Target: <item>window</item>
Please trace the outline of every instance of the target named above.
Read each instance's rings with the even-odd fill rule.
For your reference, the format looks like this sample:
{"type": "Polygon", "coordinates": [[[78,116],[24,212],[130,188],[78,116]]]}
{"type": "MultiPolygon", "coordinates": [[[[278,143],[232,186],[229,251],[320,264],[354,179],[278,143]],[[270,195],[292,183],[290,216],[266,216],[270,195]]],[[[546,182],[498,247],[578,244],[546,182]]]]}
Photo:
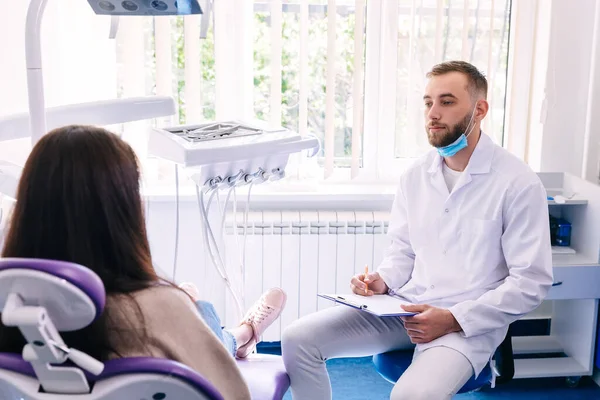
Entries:
{"type": "Polygon", "coordinates": [[[490,109],[483,128],[499,144],[503,142],[504,106],[508,60],[508,45],[510,14],[510,0],[496,1],[468,1],[411,1],[403,0],[398,3],[398,33],[397,44],[398,50],[396,94],[397,92],[394,158],[412,158],[418,156],[429,149],[426,136],[418,133],[423,132],[422,102],[421,98],[424,90],[424,76],[433,65],[444,60],[459,59],[467,61],[477,66],[487,76],[489,87],[488,100],[490,104],[490,109]]]}
{"type": "MultiPolygon", "coordinates": [[[[364,29],[365,1],[350,1],[322,2],[254,2],[254,110],[256,117],[278,123],[298,132],[316,135],[325,145],[318,156],[323,165],[327,156],[332,158],[332,164],[337,167],[349,167],[352,153],[353,114],[355,103],[357,78],[361,95],[363,82],[360,70],[364,68],[364,29]],[[336,11],[333,19],[328,12],[333,3],[336,11]],[[328,128],[327,116],[330,111],[333,115],[328,128]],[[328,155],[326,146],[333,146],[332,151],[328,155]],[[327,137],[327,129],[331,129],[331,138],[327,137]],[[362,43],[354,41],[357,34],[359,39],[362,43]],[[336,27],[330,35],[331,26],[336,27]],[[274,80],[281,81],[281,87],[274,80]],[[357,14],[361,20],[357,22],[357,14]]],[[[358,104],[362,110],[362,98],[358,104]]]]}
{"type": "MultiPolygon", "coordinates": [[[[214,25],[210,25],[205,39],[198,42],[200,17],[194,16],[146,19],[126,23],[119,29],[117,59],[119,66],[118,92],[122,95],[168,94],[174,96],[179,104],[178,115],[172,123],[193,123],[207,120],[245,117],[263,119],[301,133],[316,135],[324,145],[317,159],[320,166],[330,163],[330,167],[350,167],[353,143],[361,139],[360,133],[352,137],[354,124],[363,122],[354,114],[362,115],[363,99],[364,39],[365,1],[360,1],[360,21],[356,21],[356,1],[335,1],[335,19],[327,13],[328,5],[321,2],[256,1],[245,8],[218,8],[223,2],[215,3],[214,25]],[[360,31],[360,43],[354,39],[357,25],[360,31]],[[148,70],[144,80],[139,70],[148,70]],[[328,35],[330,23],[336,28],[328,35]],[[354,74],[357,67],[360,75],[354,74]],[[358,90],[358,97],[352,95],[358,90]]],[[[146,173],[151,185],[172,184],[174,168],[158,160],[148,160],[146,173]]],[[[124,137],[135,144],[139,153],[145,156],[144,139],[136,129],[128,134],[125,128],[124,137]]]]}
{"type": "Polygon", "coordinates": [[[116,41],[107,38],[110,19],[93,15],[88,6],[77,0],[68,0],[70,7],[47,9],[45,27],[57,30],[54,20],[74,24],[70,29],[95,31],[79,42],[71,35],[69,45],[102,50],[98,57],[81,57],[62,39],[44,43],[45,65],[66,61],[53,55],[68,55],[68,65],[77,64],[77,80],[65,71],[58,81],[49,75],[61,73],[61,68],[45,68],[49,99],[53,92],[60,93],[58,104],[107,98],[109,93],[127,97],[154,94],[174,96],[179,106],[176,117],[148,123],[135,123],[113,128],[134,146],[144,164],[147,183],[152,186],[173,186],[174,165],[148,156],[145,131],[149,123],[168,124],[195,123],[212,119],[257,118],[283,125],[304,135],[313,134],[321,139],[322,149],[316,159],[290,164],[291,170],[301,162],[301,172],[310,166],[319,179],[367,177],[382,180],[395,179],[406,163],[429,149],[423,127],[422,98],[426,73],[435,63],[451,59],[462,59],[472,62],[485,72],[489,80],[490,111],[483,128],[498,144],[503,142],[511,0],[263,0],[236,2],[217,1],[205,39],[199,40],[201,16],[171,17],[121,17],[116,41]],[[114,85],[88,77],[91,67],[94,74],[107,70],[114,85]],[[90,27],[84,21],[97,21],[90,27]]]}
{"type": "MultiPolygon", "coordinates": [[[[294,1],[255,1],[248,5],[234,8],[217,3],[214,16],[216,30],[209,26],[207,38],[197,43],[199,17],[175,17],[168,23],[156,19],[144,23],[146,64],[154,67],[150,81],[165,79],[158,76],[158,63],[170,62],[170,67],[161,70],[173,78],[170,91],[179,101],[178,123],[240,116],[261,119],[285,126],[302,134],[313,134],[321,139],[322,149],[317,158],[320,176],[330,177],[335,170],[352,169],[353,178],[366,171],[381,179],[393,179],[406,163],[430,149],[423,131],[422,97],[426,73],[435,63],[451,59],[464,59],[476,65],[488,76],[490,111],[483,128],[498,143],[502,143],[508,55],[510,0],[491,1],[394,0],[368,3],[364,0],[294,1]],[[164,35],[171,40],[171,54],[161,54],[153,48],[169,46],[164,35]]],[[[169,182],[172,168],[163,166],[156,180],[169,182]]],[[[125,40],[119,47],[130,56],[125,40]]]]}

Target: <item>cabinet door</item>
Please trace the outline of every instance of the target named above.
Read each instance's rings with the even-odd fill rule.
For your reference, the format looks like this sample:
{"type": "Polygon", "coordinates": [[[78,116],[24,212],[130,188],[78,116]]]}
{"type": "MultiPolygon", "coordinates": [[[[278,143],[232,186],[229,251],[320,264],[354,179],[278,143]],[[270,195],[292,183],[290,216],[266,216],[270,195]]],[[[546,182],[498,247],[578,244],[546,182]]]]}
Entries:
{"type": "Polygon", "coordinates": [[[600,298],[600,266],[566,266],[562,267],[553,267],[554,279],[554,285],[550,290],[546,300],[579,299],[595,299],[600,298]]]}

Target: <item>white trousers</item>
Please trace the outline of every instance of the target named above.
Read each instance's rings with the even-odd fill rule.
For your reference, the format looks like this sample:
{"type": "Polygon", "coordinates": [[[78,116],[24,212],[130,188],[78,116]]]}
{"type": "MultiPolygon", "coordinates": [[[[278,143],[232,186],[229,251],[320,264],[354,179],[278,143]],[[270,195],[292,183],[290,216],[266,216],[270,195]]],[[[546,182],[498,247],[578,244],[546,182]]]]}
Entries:
{"type": "MultiPolygon", "coordinates": [[[[336,306],[306,316],[296,321],[285,330],[282,336],[282,350],[283,360],[291,381],[291,392],[294,400],[328,400],[332,398],[331,386],[326,368],[325,361],[332,358],[368,356],[397,349],[409,349],[414,348],[399,318],[389,317],[381,318],[368,313],[343,306],[336,306]]],[[[470,379],[474,371],[469,361],[461,352],[445,347],[434,347],[422,352],[416,353],[411,364],[394,386],[390,398],[394,400],[448,400],[470,379]]],[[[368,387],[360,389],[368,394],[368,387]]]]}

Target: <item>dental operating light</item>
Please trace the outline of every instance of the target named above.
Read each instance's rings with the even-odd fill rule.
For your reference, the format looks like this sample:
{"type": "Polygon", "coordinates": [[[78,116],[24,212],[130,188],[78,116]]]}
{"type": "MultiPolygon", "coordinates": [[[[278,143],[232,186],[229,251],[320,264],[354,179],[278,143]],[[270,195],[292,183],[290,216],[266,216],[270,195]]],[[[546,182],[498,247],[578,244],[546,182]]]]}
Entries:
{"type": "Polygon", "coordinates": [[[96,14],[103,15],[136,16],[163,16],[182,15],[203,14],[203,9],[197,0],[103,0],[88,0],[88,2],[96,14]]]}

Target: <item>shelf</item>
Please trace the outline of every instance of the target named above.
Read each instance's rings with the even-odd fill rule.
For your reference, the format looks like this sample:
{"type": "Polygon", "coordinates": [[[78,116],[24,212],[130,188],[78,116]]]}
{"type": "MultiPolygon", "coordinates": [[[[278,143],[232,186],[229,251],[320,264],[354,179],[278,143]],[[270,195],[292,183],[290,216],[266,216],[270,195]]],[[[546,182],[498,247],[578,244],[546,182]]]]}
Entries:
{"type": "Polygon", "coordinates": [[[557,205],[555,206],[574,205],[584,205],[588,204],[588,200],[583,198],[580,198],[576,196],[572,197],[574,198],[569,199],[565,199],[565,203],[559,203],[553,200],[548,200],[548,205],[550,206],[557,205]]]}
{"type": "Polygon", "coordinates": [[[530,378],[553,377],[582,376],[590,375],[592,371],[578,363],[573,357],[562,357],[560,358],[548,358],[526,359],[514,359],[515,369],[514,379],[530,378]]]}
{"type": "Polygon", "coordinates": [[[559,341],[554,336],[549,335],[545,336],[517,336],[512,338],[513,354],[539,354],[558,353],[562,353],[563,349],[559,341]]]}
{"type": "Polygon", "coordinates": [[[581,254],[554,254],[553,252],[552,257],[553,267],[582,266],[598,265],[598,260],[581,254]]]}
{"type": "Polygon", "coordinates": [[[573,248],[565,246],[552,246],[552,254],[555,255],[574,255],[577,253],[576,252],[573,248]]]}

